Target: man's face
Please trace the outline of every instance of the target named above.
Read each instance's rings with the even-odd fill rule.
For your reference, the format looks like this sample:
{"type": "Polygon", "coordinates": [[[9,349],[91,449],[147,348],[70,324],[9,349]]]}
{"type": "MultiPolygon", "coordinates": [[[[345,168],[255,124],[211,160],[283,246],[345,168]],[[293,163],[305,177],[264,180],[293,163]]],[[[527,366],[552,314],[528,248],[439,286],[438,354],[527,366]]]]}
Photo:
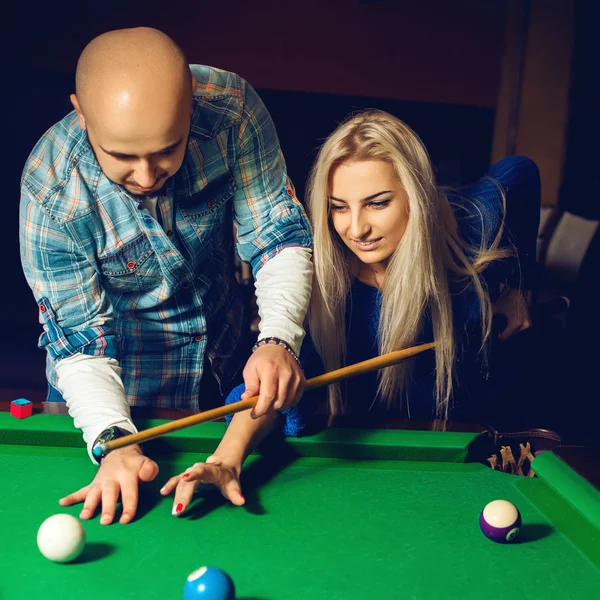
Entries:
{"type": "Polygon", "coordinates": [[[162,187],[167,179],[176,173],[181,166],[184,158],[190,126],[189,108],[166,118],[156,118],[149,120],[131,115],[129,123],[124,123],[122,119],[106,119],[87,123],[88,138],[102,170],[110,180],[124,187],[133,196],[146,196],[156,194],[162,187]]]}

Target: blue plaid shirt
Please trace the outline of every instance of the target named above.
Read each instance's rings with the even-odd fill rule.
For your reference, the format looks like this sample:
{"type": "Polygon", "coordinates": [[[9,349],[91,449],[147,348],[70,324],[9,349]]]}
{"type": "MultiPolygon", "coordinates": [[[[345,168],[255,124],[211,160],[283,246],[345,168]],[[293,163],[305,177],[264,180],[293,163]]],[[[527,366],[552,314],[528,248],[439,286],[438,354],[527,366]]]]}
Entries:
{"type": "Polygon", "coordinates": [[[192,74],[197,80],[191,129],[183,165],[161,190],[157,205],[158,223],[125,189],[105,177],[74,112],[69,114],[45,133],[30,154],[23,171],[20,217],[21,258],[25,275],[38,303],[43,332],[38,344],[47,350],[47,377],[50,385],[56,385],[55,363],[76,353],[111,356],[119,360],[126,394],[129,404],[197,408],[205,355],[209,357],[213,373],[225,392],[244,359],[238,348],[244,324],[242,299],[234,276],[234,245],[240,259],[251,264],[255,275],[268,259],[289,246],[310,247],[312,241],[307,219],[289,181],[272,119],[254,89],[237,75],[204,66],[192,65],[192,74]]]}

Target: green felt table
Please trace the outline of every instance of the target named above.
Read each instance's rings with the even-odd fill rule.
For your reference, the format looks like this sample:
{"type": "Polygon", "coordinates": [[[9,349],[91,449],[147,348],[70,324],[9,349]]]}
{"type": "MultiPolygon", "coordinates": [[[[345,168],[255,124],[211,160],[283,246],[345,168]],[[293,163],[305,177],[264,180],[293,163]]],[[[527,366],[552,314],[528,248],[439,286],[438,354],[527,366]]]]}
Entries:
{"type": "MultiPolygon", "coordinates": [[[[148,444],[146,451],[161,465],[158,480],[142,487],[138,519],[128,525],[100,526],[98,518],[84,523],[88,541],[82,556],[71,564],[56,564],[44,559],[35,546],[37,529],[45,518],[61,511],[77,516],[81,507],[61,508],[57,499],[91,481],[95,470],[68,415],[37,414],[23,421],[0,412],[0,485],[4,496],[0,508],[0,599],[7,600],[46,598],[75,599],[112,598],[118,600],[181,599],[186,576],[205,564],[225,569],[235,581],[238,600],[379,599],[590,599],[600,597],[600,492],[551,451],[539,455],[534,462],[536,478],[518,477],[465,461],[475,433],[393,430],[329,429],[307,438],[272,443],[248,459],[242,483],[247,502],[244,508],[229,506],[213,488],[201,490],[187,514],[179,518],[171,516],[172,500],[159,497],[158,490],[168,477],[209,455],[224,433],[224,423],[210,423],[178,432],[148,444]],[[484,504],[503,497],[518,506],[524,522],[518,543],[502,545],[491,542],[481,534],[477,520],[484,504]]],[[[137,420],[140,429],[160,423],[155,420],[137,420]]]]}

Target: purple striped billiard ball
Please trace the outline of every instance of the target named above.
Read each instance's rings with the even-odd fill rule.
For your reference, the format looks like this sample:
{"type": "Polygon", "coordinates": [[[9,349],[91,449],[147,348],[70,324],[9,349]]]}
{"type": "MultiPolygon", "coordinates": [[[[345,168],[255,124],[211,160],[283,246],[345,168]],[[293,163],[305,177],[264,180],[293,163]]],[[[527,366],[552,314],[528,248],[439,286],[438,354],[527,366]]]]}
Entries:
{"type": "Polygon", "coordinates": [[[503,500],[495,500],[486,505],[480,516],[480,527],[485,536],[494,541],[500,543],[513,542],[519,533],[521,525],[521,516],[517,508],[510,502],[503,500]]]}

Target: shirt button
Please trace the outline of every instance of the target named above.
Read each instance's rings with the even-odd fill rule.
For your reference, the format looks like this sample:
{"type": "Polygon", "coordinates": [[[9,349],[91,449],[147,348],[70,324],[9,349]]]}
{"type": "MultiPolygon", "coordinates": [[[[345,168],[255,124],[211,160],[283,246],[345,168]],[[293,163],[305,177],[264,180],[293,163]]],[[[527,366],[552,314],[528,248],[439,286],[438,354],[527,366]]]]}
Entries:
{"type": "Polygon", "coordinates": [[[167,235],[169,238],[173,237],[174,233],[174,231],[172,230],[168,230],[167,233],[167,235]]]}
{"type": "Polygon", "coordinates": [[[127,268],[131,270],[132,269],[136,266],[134,261],[129,260],[127,263],[127,268]]]}
{"type": "Polygon", "coordinates": [[[207,206],[210,208],[213,208],[215,204],[214,200],[210,200],[207,202],[207,206]]]}
{"type": "Polygon", "coordinates": [[[182,285],[183,288],[187,290],[188,289],[190,288],[190,283],[187,281],[185,281],[182,285]]]}
{"type": "Polygon", "coordinates": [[[201,342],[203,340],[203,336],[201,335],[196,335],[198,336],[194,336],[196,337],[194,338],[196,342],[201,342]]]}
{"type": "Polygon", "coordinates": [[[41,304],[40,307],[40,311],[43,313],[45,313],[47,310],[46,306],[43,304],[41,304]]]}

